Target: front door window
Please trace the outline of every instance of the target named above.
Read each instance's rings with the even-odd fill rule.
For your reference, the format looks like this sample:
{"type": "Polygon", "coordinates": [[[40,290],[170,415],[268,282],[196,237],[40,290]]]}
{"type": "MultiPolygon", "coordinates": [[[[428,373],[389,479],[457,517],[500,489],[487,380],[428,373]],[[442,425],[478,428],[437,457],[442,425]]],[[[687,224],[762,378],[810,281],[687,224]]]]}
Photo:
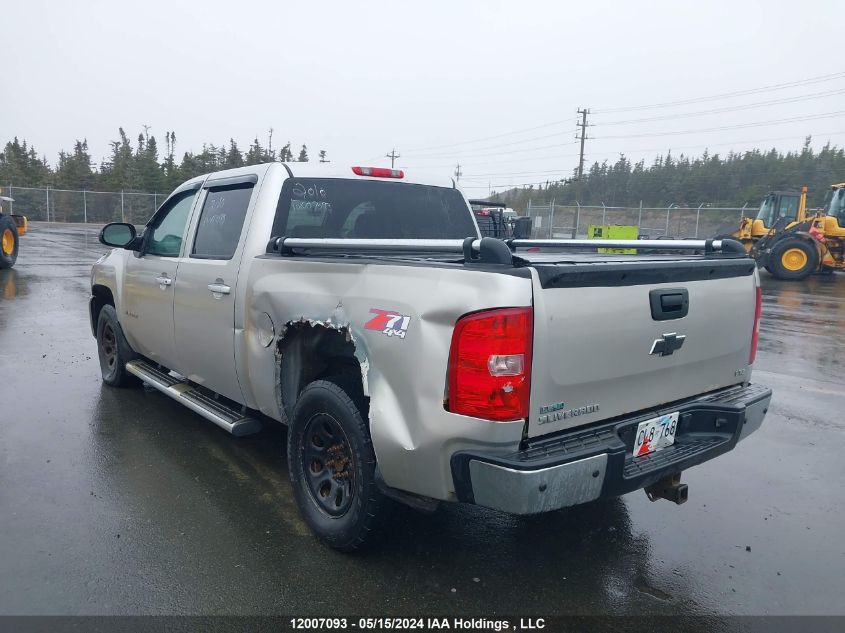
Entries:
{"type": "Polygon", "coordinates": [[[198,190],[190,190],[176,195],[163,206],[156,215],[147,230],[148,238],[145,247],[145,253],[164,257],[179,257],[190,210],[198,190]]]}

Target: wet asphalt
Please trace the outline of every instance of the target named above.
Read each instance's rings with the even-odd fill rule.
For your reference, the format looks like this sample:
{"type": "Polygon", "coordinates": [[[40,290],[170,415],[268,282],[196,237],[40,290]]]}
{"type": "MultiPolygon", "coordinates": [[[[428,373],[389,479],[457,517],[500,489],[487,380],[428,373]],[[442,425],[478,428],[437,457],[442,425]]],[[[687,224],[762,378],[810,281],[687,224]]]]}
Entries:
{"type": "Polygon", "coordinates": [[[432,516],[403,509],[392,519],[383,546],[357,557],[335,553],[311,538],[295,507],[286,475],[283,432],[279,427],[248,438],[234,438],[156,391],[145,389],[118,390],[102,386],[87,310],[90,266],[105,249],[96,241],[96,227],[37,224],[22,240],[17,267],[0,271],[0,614],[166,614],[405,615],[704,614],[845,614],[845,421],[845,275],[818,276],[801,283],[776,281],[763,271],[764,317],[754,381],[770,385],[776,394],[763,427],[734,451],[683,474],[691,492],[688,504],[650,503],[642,492],[536,517],[519,518],[472,506],[446,505],[432,516]]]}

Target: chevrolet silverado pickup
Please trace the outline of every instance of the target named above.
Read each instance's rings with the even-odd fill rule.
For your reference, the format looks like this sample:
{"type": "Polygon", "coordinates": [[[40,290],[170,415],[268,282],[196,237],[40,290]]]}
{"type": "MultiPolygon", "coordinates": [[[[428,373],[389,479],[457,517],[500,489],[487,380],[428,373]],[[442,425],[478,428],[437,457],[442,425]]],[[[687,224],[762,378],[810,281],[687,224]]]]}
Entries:
{"type": "Polygon", "coordinates": [[[482,238],[468,202],[452,180],[417,179],[395,169],[272,163],[219,172],[187,180],[168,197],[139,235],[132,224],[112,223],[101,229],[100,242],[114,248],[93,265],[89,313],[105,384],[116,386],[146,383],[236,436],[254,433],[273,421],[287,425],[287,466],[295,499],[310,529],[328,545],[344,551],[359,549],[395,500],[425,510],[442,501],[476,504],[519,515],[546,512],[644,488],[652,499],[686,500],[680,472],[731,450],[762,423],[772,391],[751,381],[761,310],[759,280],[754,263],[733,240],[585,241],[482,238]],[[601,248],[636,249],[636,254],[597,252],[601,248]]]}

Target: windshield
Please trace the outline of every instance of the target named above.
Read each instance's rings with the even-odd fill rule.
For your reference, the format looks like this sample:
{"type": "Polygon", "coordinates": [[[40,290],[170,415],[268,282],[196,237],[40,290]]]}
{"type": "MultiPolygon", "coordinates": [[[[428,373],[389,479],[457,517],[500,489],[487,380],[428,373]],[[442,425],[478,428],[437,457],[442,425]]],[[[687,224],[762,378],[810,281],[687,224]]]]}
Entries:
{"type": "Polygon", "coordinates": [[[273,228],[273,236],[309,238],[430,239],[460,239],[478,235],[470,210],[461,193],[455,189],[386,181],[337,179],[291,178],[285,182],[280,196],[273,228]]]}
{"type": "Polygon", "coordinates": [[[762,202],[756,218],[762,220],[765,226],[770,227],[773,223],[776,204],[776,197],[773,195],[768,195],[762,202]]]}
{"type": "Polygon", "coordinates": [[[798,195],[772,193],[767,196],[762,203],[756,219],[763,220],[765,226],[769,227],[773,226],[778,219],[786,217],[793,221],[797,218],[799,199],[798,195]]]}
{"type": "Polygon", "coordinates": [[[829,193],[824,210],[826,215],[834,216],[841,221],[845,222],[845,188],[841,188],[839,189],[833,190],[829,193]]]}

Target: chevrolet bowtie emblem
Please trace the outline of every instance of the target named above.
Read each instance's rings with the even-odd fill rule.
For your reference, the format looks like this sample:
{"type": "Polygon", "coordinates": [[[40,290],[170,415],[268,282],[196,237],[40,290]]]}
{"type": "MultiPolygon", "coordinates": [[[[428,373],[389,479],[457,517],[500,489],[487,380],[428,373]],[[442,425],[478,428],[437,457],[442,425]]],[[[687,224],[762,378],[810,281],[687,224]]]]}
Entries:
{"type": "Polygon", "coordinates": [[[671,355],[682,347],[686,337],[685,335],[679,335],[676,333],[665,333],[662,338],[654,340],[650,353],[652,355],[666,356],[671,355]]]}

